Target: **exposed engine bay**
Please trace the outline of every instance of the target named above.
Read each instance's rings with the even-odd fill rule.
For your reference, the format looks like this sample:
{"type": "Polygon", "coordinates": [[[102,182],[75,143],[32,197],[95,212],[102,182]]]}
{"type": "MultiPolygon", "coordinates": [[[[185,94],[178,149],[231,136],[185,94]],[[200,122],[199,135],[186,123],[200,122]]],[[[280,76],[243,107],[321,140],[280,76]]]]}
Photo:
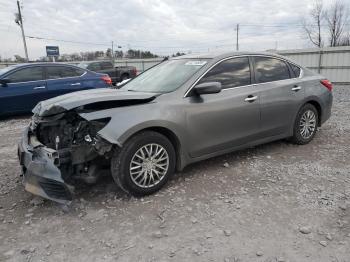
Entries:
{"type": "Polygon", "coordinates": [[[82,180],[87,183],[95,183],[99,176],[109,168],[109,160],[110,154],[107,153],[112,150],[112,145],[97,135],[97,132],[103,128],[107,124],[110,119],[106,118],[93,121],[87,121],[78,115],[74,109],[66,113],[40,119],[34,116],[31,126],[33,132],[40,143],[47,147],[56,151],[53,161],[56,166],[60,169],[62,178],[67,184],[74,184],[74,180],[82,180]]]}
{"type": "Polygon", "coordinates": [[[33,194],[64,204],[70,202],[73,198],[75,187],[82,181],[89,184],[95,183],[100,177],[106,174],[111,174],[111,159],[115,148],[121,145],[115,140],[116,136],[113,134],[117,121],[112,119],[121,107],[127,107],[152,102],[158,94],[152,93],[133,92],[108,89],[92,89],[63,95],[40,102],[33,110],[34,114],[30,124],[24,131],[18,145],[18,157],[22,171],[24,188],[33,194]],[[108,133],[112,131],[112,135],[104,136],[103,129],[108,133]],[[108,123],[112,120],[113,124],[107,128],[108,123]]]}

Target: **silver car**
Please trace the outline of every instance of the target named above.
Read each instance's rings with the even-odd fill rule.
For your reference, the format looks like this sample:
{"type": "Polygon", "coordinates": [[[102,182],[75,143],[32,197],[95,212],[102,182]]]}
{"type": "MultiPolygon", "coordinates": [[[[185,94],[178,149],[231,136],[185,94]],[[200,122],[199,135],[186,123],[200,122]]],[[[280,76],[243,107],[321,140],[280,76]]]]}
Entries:
{"type": "Polygon", "coordinates": [[[276,140],[287,138],[292,142],[301,145],[310,142],[316,134],[317,128],[331,116],[332,96],[332,85],[327,79],[280,56],[266,53],[231,53],[223,54],[190,55],[165,60],[122,86],[121,89],[100,89],[72,93],[41,102],[33,110],[34,115],[19,144],[18,154],[24,177],[25,188],[30,192],[58,202],[64,203],[71,200],[74,186],[81,181],[92,184],[104,173],[111,174],[118,185],[126,192],[138,196],[154,193],[166,184],[176,170],[180,171],[188,164],[240,149],[276,140]]]}

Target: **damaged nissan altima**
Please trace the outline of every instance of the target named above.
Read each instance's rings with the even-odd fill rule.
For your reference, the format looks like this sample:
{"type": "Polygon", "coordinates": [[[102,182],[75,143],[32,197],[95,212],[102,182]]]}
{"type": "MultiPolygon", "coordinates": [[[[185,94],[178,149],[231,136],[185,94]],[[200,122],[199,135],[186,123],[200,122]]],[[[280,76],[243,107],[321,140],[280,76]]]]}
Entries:
{"type": "Polygon", "coordinates": [[[129,194],[140,196],[153,193],[160,189],[177,170],[181,170],[188,164],[232,151],[284,138],[288,138],[296,144],[305,144],[311,141],[315,135],[318,127],[330,117],[332,101],[332,84],[323,77],[280,56],[264,53],[229,53],[221,54],[191,55],[169,59],[151,68],[118,89],[100,89],[75,92],[40,102],[33,110],[34,114],[19,143],[18,154],[23,173],[23,182],[27,191],[61,203],[66,203],[72,200],[75,186],[80,182],[94,183],[105,173],[111,174],[117,185],[129,194]]]}

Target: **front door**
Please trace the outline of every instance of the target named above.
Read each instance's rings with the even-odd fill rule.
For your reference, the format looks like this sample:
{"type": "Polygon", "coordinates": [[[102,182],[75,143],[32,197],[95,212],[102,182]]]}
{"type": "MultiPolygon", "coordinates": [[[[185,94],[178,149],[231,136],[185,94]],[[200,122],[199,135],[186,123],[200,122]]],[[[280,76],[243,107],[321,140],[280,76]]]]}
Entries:
{"type": "Polygon", "coordinates": [[[260,116],[259,91],[254,85],[251,85],[251,74],[250,65],[248,57],[239,57],[225,60],[211,69],[198,83],[213,82],[221,82],[222,86],[222,92],[215,94],[208,94],[199,96],[194,94],[186,98],[187,128],[189,139],[189,149],[191,157],[197,157],[229,149],[257,140],[259,137],[260,116]]]}
{"type": "Polygon", "coordinates": [[[30,112],[37,103],[45,99],[47,90],[46,80],[45,82],[44,78],[43,67],[39,66],[32,66],[27,68],[19,69],[3,77],[11,80],[8,84],[0,87],[0,114],[9,113],[13,113],[30,112]]]}

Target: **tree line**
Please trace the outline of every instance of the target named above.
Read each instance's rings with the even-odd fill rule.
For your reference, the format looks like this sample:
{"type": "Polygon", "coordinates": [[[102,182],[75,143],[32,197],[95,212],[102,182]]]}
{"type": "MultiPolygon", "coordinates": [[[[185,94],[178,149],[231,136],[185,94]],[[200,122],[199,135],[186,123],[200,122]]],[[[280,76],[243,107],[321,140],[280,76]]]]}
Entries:
{"type": "MultiPolygon", "coordinates": [[[[82,61],[90,61],[102,59],[112,59],[112,50],[113,49],[109,48],[105,51],[95,51],[79,52],[68,54],[63,54],[55,59],[55,61],[59,62],[82,61]]],[[[124,58],[135,59],[153,58],[164,57],[153,53],[150,51],[146,51],[130,49],[125,52],[118,50],[114,51],[114,59],[120,59],[124,58]]],[[[2,59],[0,55],[0,62],[13,62],[22,63],[27,60],[19,55],[14,55],[14,59],[10,58],[2,59]]],[[[38,62],[42,62],[50,60],[48,57],[42,57],[34,61],[38,62]]],[[[181,52],[177,52],[171,55],[173,57],[184,55],[186,54],[181,52]]]]}

